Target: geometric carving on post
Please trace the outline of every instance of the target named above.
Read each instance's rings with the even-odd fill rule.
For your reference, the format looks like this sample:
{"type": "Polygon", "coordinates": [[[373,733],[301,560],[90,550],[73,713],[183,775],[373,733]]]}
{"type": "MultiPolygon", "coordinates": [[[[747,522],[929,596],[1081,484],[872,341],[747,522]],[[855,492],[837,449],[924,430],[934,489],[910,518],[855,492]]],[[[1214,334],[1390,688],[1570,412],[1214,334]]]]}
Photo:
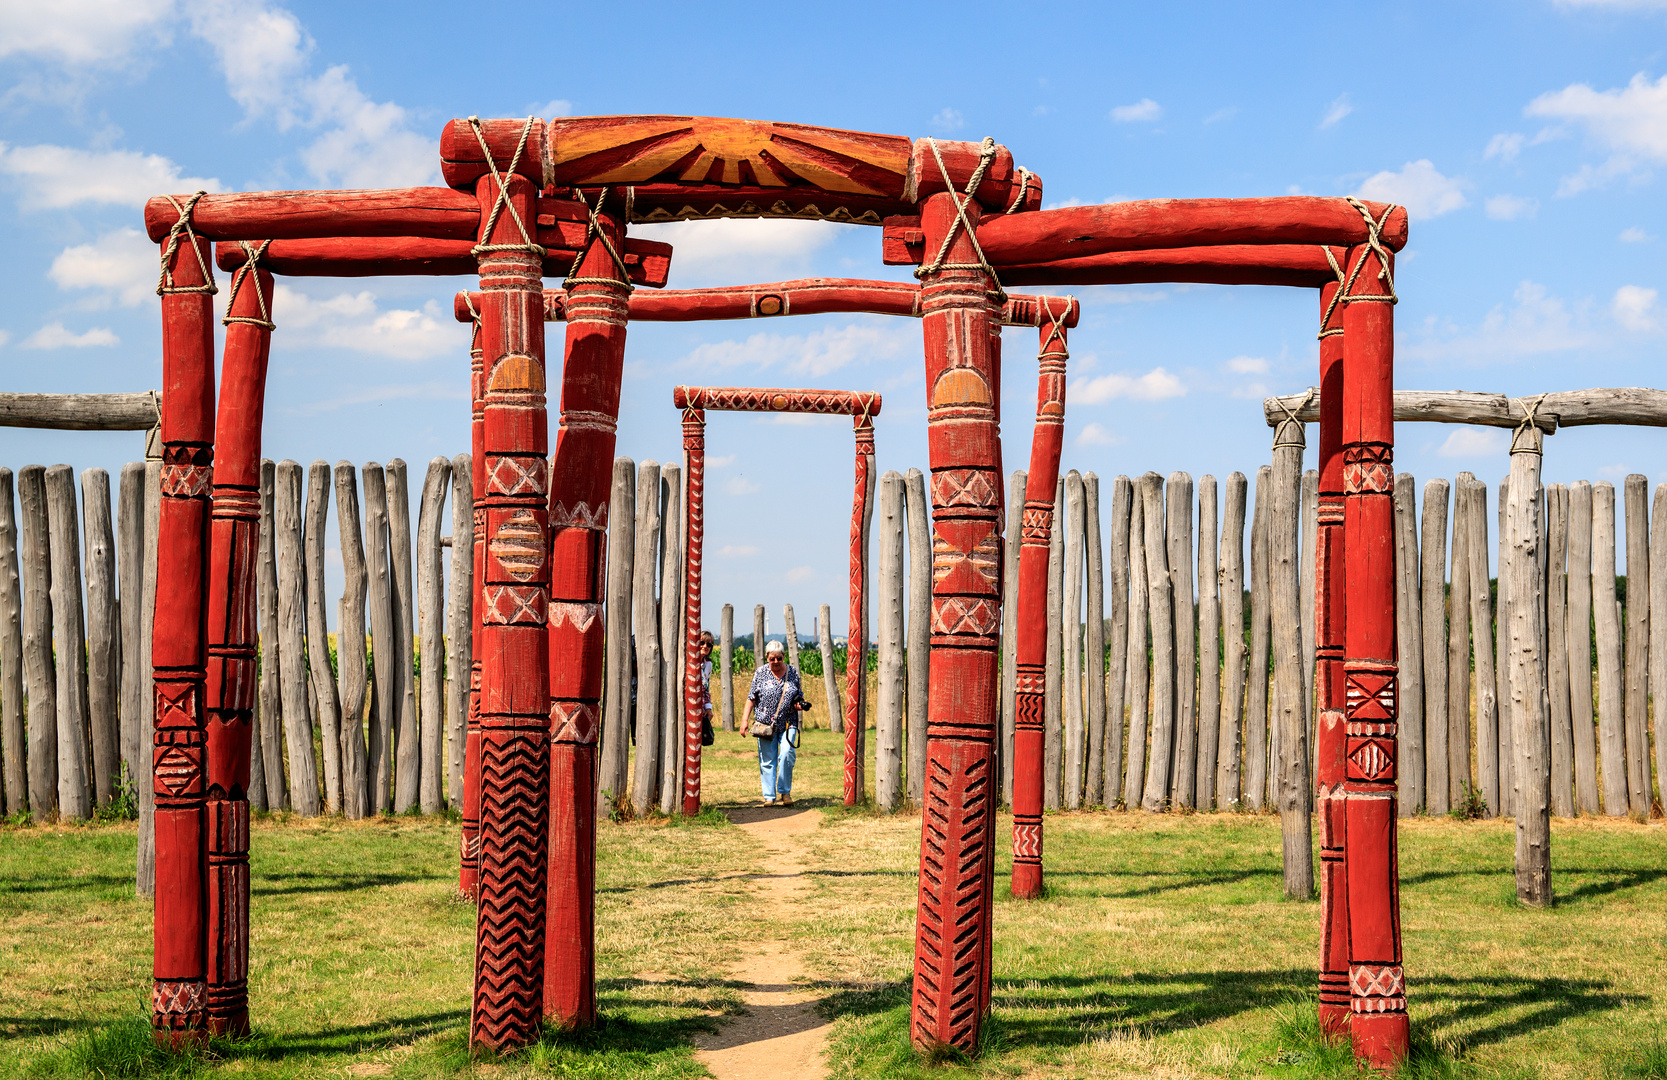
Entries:
{"type": "MultiPolygon", "coordinates": [[[[1000,621],[1000,474],[997,377],[990,346],[990,291],[996,286],[972,240],[981,210],[974,200],[946,190],[926,197],[920,204],[924,244],[935,260],[921,271],[929,456],[933,478],[934,544],[929,710],[911,1025],[911,1041],[925,1051],[949,1045],[963,1052],[975,1052],[986,1004],[990,889],[988,869],[994,830],[997,650],[1000,621]],[[983,491],[982,498],[942,501],[946,488],[937,478],[953,475],[955,492],[983,491]],[[989,575],[976,570],[984,552],[995,557],[989,575]],[[974,488],[965,477],[982,472],[985,483],[974,488]]],[[[991,159],[993,143],[985,142],[983,161],[991,159]]],[[[943,168],[929,153],[926,168],[943,168]]]]}
{"type": "MultiPolygon", "coordinates": [[[[533,622],[500,623],[483,618],[475,630],[481,650],[479,876],[475,971],[470,1043],[508,1049],[531,1042],[541,1025],[546,914],[546,859],[549,818],[550,675],[546,626],[533,622]]],[[[484,373],[482,458],[487,478],[513,473],[541,476],[548,451],[541,267],[542,251],[530,239],[535,189],[523,176],[514,175],[520,150],[502,175],[494,165],[475,187],[480,206],[481,343],[484,373]]],[[[551,571],[548,494],[528,485],[494,488],[488,480],[483,500],[485,552],[481,589],[508,586],[547,597],[551,571]]]]}
{"type": "Polygon", "coordinates": [[[1356,1056],[1381,1069],[1393,1068],[1407,1056],[1409,1036],[1399,924],[1396,789],[1396,615],[1393,488],[1393,288],[1391,259],[1377,238],[1381,224],[1358,206],[1371,227],[1367,243],[1350,249],[1340,300],[1345,337],[1342,413],[1346,598],[1344,606],[1345,828],[1352,1041],[1356,1056]]]}
{"type": "Polygon", "coordinates": [[[686,751],[683,802],[684,814],[698,814],[701,769],[699,664],[694,660],[694,643],[700,629],[700,571],[703,545],[704,429],[705,411],[771,412],[852,415],[856,442],[855,473],[850,548],[850,622],[845,703],[844,805],[856,805],[862,794],[863,731],[857,719],[862,716],[866,625],[867,543],[873,486],[874,433],[872,419],[880,413],[883,398],[878,393],[803,389],[676,386],[672,403],[683,412],[684,444],[688,459],[686,539],[688,567],[686,633],[690,655],[684,674],[685,728],[686,751]]]}
{"type": "Polygon", "coordinates": [[[153,636],[155,833],[155,910],[152,1023],[157,1039],[177,1045],[205,1039],[207,1018],[208,938],[206,774],[206,607],[214,434],[213,281],[208,243],[194,234],[191,215],[201,193],[185,203],[162,246],[160,283],[163,346],[162,465],[157,574],[158,584],[153,636]]]}
{"type": "MultiPolygon", "coordinates": [[[[589,220],[585,243],[567,276],[568,312],[559,430],[548,486],[551,531],[548,639],[550,709],[548,899],[544,962],[543,1014],[560,1029],[590,1028],[595,1022],[595,872],[596,738],[603,683],[604,621],[599,617],[607,552],[607,515],[626,334],[629,280],[618,254],[624,243],[624,217],[605,188],[592,204],[580,193],[589,220]]],[[[537,460],[536,477],[494,472],[506,492],[544,491],[544,461],[537,460]]],[[[534,314],[542,319],[542,291],[534,314]]]]}
{"type": "Polygon", "coordinates": [[[1066,327],[1075,321],[1077,302],[1066,298],[1059,313],[1045,300],[1047,322],[1042,323],[1036,413],[1021,530],[1018,594],[1017,641],[1005,645],[1016,650],[1015,711],[1013,778],[1013,850],[1012,893],[1017,898],[1038,898],[1042,890],[1043,743],[1044,739],[1047,564],[1055,509],[1054,502],[1064,424],[1067,362],[1066,327]]]}
{"type": "MultiPolygon", "coordinates": [[[[478,897],[479,869],[480,767],[480,690],[482,638],[478,633],[472,634],[469,682],[469,710],[466,722],[463,783],[461,811],[459,895],[473,900],[478,897]]],[[[473,564],[472,623],[477,626],[487,617],[485,606],[485,510],[486,466],[484,448],[484,412],[485,380],[479,311],[472,318],[470,356],[471,418],[471,476],[473,503],[473,564]]]]}

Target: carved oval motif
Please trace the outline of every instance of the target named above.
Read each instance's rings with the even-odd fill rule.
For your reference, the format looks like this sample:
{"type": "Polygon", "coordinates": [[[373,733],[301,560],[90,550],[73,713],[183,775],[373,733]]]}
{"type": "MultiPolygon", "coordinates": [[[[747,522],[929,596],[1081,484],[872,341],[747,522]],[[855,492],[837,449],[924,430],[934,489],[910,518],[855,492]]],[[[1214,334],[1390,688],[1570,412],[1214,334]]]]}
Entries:
{"type": "Polygon", "coordinates": [[[991,405],[993,400],[987,384],[977,372],[969,368],[950,368],[941,374],[935,384],[931,403],[933,407],[941,407],[961,405],[991,405]]]}
{"type": "Polygon", "coordinates": [[[535,576],[544,563],[545,557],[544,533],[531,510],[523,509],[517,511],[503,522],[488,544],[488,550],[504,571],[519,581],[526,581],[535,576]]]}

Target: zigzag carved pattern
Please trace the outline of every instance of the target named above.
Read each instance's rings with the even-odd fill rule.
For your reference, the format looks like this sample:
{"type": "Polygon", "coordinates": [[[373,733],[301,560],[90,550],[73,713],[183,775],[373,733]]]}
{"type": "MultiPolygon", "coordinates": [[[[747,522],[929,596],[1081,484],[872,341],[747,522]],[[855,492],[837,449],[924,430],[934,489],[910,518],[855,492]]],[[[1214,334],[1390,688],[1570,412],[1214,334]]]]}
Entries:
{"type": "Polygon", "coordinates": [[[481,781],[480,867],[475,988],[471,1042],[496,1048],[524,1045],[535,1036],[542,1016],[546,873],[545,819],[548,812],[548,760],[544,751],[545,739],[532,732],[493,730],[481,735],[481,781]]]}
{"type": "Polygon", "coordinates": [[[986,922],[985,865],[989,840],[987,816],[991,769],[987,750],[970,746],[942,748],[928,760],[925,793],[915,980],[915,1043],[925,1045],[951,1045],[967,1051],[974,1049],[982,1000],[982,968],[986,922]],[[957,767],[942,759],[971,754],[973,759],[957,767]]]}

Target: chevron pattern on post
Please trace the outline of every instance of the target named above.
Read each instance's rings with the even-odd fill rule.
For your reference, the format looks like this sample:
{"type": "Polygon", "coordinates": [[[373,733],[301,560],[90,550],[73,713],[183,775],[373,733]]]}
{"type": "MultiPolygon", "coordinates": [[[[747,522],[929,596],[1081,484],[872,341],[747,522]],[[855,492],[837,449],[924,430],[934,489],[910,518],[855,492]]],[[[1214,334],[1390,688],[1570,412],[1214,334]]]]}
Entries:
{"type": "Polygon", "coordinates": [[[545,818],[548,800],[548,764],[542,731],[486,729],[481,742],[480,902],[477,923],[474,1042],[494,1048],[520,1046],[534,1036],[542,1019],[542,975],[545,927],[545,818]]]}
{"type": "Polygon", "coordinates": [[[981,929],[985,928],[987,899],[983,869],[987,853],[987,814],[992,774],[989,746],[959,741],[949,743],[950,753],[929,759],[926,779],[919,902],[919,927],[915,963],[915,1019],[913,1037],[917,1044],[965,1045],[975,1036],[980,1013],[984,955],[981,929]]]}

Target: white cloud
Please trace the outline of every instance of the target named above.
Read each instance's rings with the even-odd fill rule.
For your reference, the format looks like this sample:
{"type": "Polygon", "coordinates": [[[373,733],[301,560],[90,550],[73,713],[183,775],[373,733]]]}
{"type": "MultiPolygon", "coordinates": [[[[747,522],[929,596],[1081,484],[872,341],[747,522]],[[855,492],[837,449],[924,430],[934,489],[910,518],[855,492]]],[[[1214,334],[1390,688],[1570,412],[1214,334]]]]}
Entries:
{"type": "Polygon", "coordinates": [[[959,130],[965,126],[964,116],[957,110],[946,106],[932,117],[931,124],[934,129],[947,132],[951,132],[959,130]]]}
{"type": "Polygon", "coordinates": [[[722,557],[753,557],[762,554],[760,547],[748,545],[725,545],[716,553],[722,557]]]}
{"type": "Polygon", "coordinates": [[[572,103],[565,99],[553,99],[540,106],[531,106],[526,113],[545,119],[570,116],[572,112],[572,103]]]}
{"type": "Polygon", "coordinates": [[[1525,136],[1519,133],[1501,133],[1493,136],[1484,151],[1484,159],[1496,158],[1508,162],[1516,159],[1525,143],[1525,136]]]}
{"type": "Polygon", "coordinates": [[[705,459],[705,467],[714,469],[726,467],[735,463],[739,455],[733,454],[709,457],[705,459]]]}
{"type": "Polygon", "coordinates": [[[755,494],[761,490],[760,484],[739,475],[731,477],[724,482],[723,490],[730,495],[742,496],[755,494]]]}
{"type": "Polygon", "coordinates": [[[1652,239],[1643,229],[1636,227],[1629,227],[1621,232],[1618,238],[1621,243],[1642,243],[1652,239]]]}
{"type": "Polygon", "coordinates": [[[184,193],[201,189],[216,192],[225,190],[217,178],[183,177],[179,166],[163,156],[129,151],[89,151],[47,144],[13,147],[0,142],[0,173],[10,178],[18,193],[19,206],[25,210],[56,209],[87,203],[140,207],[151,197],[159,193],[184,193]]]}
{"type": "Polygon", "coordinates": [[[1097,422],[1090,422],[1082,428],[1076,439],[1076,443],[1080,446],[1113,446],[1126,442],[1126,438],[1114,434],[1097,422]]]}
{"type": "Polygon", "coordinates": [[[1496,305],[1475,328],[1426,323],[1423,341],[1400,343],[1397,350],[1405,359],[1429,362],[1466,362],[1471,364],[1514,361],[1530,356],[1591,346],[1597,339],[1588,326],[1588,312],[1583,304],[1574,311],[1561,298],[1549,295],[1544,286],[1525,279],[1514,291],[1512,305],[1496,305]]]}
{"type": "Polygon", "coordinates": [[[1599,185],[1612,177],[1636,171],[1638,160],[1667,162],[1667,75],[1653,82],[1640,72],[1623,88],[1598,91],[1586,84],[1572,84],[1559,91],[1544,93],[1525,106],[1525,114],[1574,123],[1582,127],[1593,141],[1612,152],[1610,158],[1598,166],[1587,165],[1560,185],[1559,194],[1571,195],[1599,185]]]}
{"type": "Polygon", "coordinates": [[[1158,121],[1163,115],[1163,109],[1158,103],[1148,97],[1136,103],[1114,107],[1110,114],[1112,120],[1119,123],[1149,123],[1158,121]]]}
{"type": "Polygon", "coordinates": [[[1617,289],[1611,303],[1611,309],[1614,319],[1628,330],[1640,332],[1656,328],[1655,307],[1658,294],[1656,289],[1632,285],[1624,285],[1617,289]]]}
{"type": "Polygon", "coordinates": [[[1463,426],[1455,429],[1437,450],[1438,455],[1451,458],[1465,458],[1503,454],[1508,448],[1509,442],[1506,433],[1500,429],[1463,426]]]}
{"type": "Polygon", "coordinates": [[[1414,219],[1432,218],[1468,205],[1463,190],[1467,185],[1463,180],[1442,175],[1428,158],[1405,163],[1399,172],[1383,171],[1368,178],[1354,194],[1361,199],[1398,203],[1405,206],[1414,219]]]}
{"type": "Polygon", "coordinates": [[[54,321],[43,326],[21,343],[21,347],[30,349],[53,350],[57,349],[113,346],[119,343],[119,338],[108,328],[93,328],[79,334],[68,331],[60,321],[54,321]]]}
{"type": "Polygon", "coordinates": [[[791,568],[784,576],[789,583],[801,583],[813,580],[816,576],[816,571],[809,565],[791,568]]]}
{"type": "Polygon", "coordinates": [[[745,366],[763,369],[772,364],[797,374],[823,376],[852,364],[868,361],[897,359],[907,354],[911,346],[918,353],[919,343],[918,331],[906,334],[902,329],[869,322],[859,322],[816,330],[801,336],[760,332],[741,340],[730,340],[700,344],[681,361],[683,365],[704,368],[731,368],[745,366]]]}
{"type": "Polygon", "coordinates": [[[1238,106],[1229,106],[1218,110],[1205,117],[1202,123],[1206,126],[1231,119],[1238,114],[1240,110],[1238,106]]]}
{"type": "Polygon", "coordinates": [[[1491,219],[1508,221],[1526,217],[1534,217],[1539,206],[1538,200],[1528,197],[1523,197],[1506,194],[1502,194],[1486,199],[1484,205],[1487,216],[1491,219]]]}
{"type": "Polygon", "coordinates": [[[1229,371],[1239,374],[1266,374],[1269,370],[1269,363],[1265,358],[1242,355],[1228,360],[1225,365],[1229,371]]]}
{"type": "Polygon", "coordinates": [[[1236,399],[1261,401],[1270,396],[1271,392],[1267,384],[1260,381],[1256,381],[1238,386],[1233,389],[1230,396],[1236,399]]]}
{"type": "Polygon", "coordinates": [[[0,348],[3,348],[10,339],[11,336],[9,331],[0,331],[0,348]]]}
{"type": "Polygon", "coordinates": [[[1108,374],[1087,380],[1080,385],[1068,388],[1068,397],[1071,402],[1079,404],[1097,404],[1118,398],[1147,401],[1153,401],[1185,395],[1186,390],[1178,378],[1160,366],[1142,375],[1134,376],[1118,373],[1108,374]]]}
{"type": "Polygon", "coordinates": [[[431,299],[420,309],[382,309],[371,291],[345,292],[319,299],[280,283],[276,287],[272,307],[274,321],[280,326],[284,343],[345,349],[403,360],[423,360],[455,351],[467,335],[467,330],[450,318],[449,308],[442,312],[440,303],[431,299]]]}
{"type": "Polygon", "coordinates": [[[158,247],[137,229],[124,228],[102,235],[92,243],[68,247],[54,259],[47,276],[63,290],[98,289],[114,297],[122,306],[131,307],[153,299],[158,277],[158,247]]]}
{"type": "Polygon", "coordinates": [[[374,404],[379,406],[391,400],[465,400],[468,393],[453,379],[417,383],[404,382],[359,388],[333,397],[285,409],[286,412],[305,416],[316,415],[358,405],[374,404]]]}
{"type": "Polygon", "coordinates": [[[631,235],[674,244],[670,285],[675,288],[697,287],[709,284],[775,280],[810,270],[813,256],[852,230],[864,230],[866,226],[791,219],[758,218],[695,220],[634,226],[631,235]]]}
{"type": "Polygon", "coordinates": [[[73,66],[109,64],[125,57],[141,44],[165,35],[165,25],[173,13],[174,0],[51,0],[47,2],[13,1],[0,4],[0,56],[31,55],[73,66]]]}
{"type": "Polygon", "coordinates": [[[1335,125],[1352,113],[1353,107],[1348,94],[1344,93],[1331,102],[1318,125],[1320,129],[1325,129],[1335,125]]]}

